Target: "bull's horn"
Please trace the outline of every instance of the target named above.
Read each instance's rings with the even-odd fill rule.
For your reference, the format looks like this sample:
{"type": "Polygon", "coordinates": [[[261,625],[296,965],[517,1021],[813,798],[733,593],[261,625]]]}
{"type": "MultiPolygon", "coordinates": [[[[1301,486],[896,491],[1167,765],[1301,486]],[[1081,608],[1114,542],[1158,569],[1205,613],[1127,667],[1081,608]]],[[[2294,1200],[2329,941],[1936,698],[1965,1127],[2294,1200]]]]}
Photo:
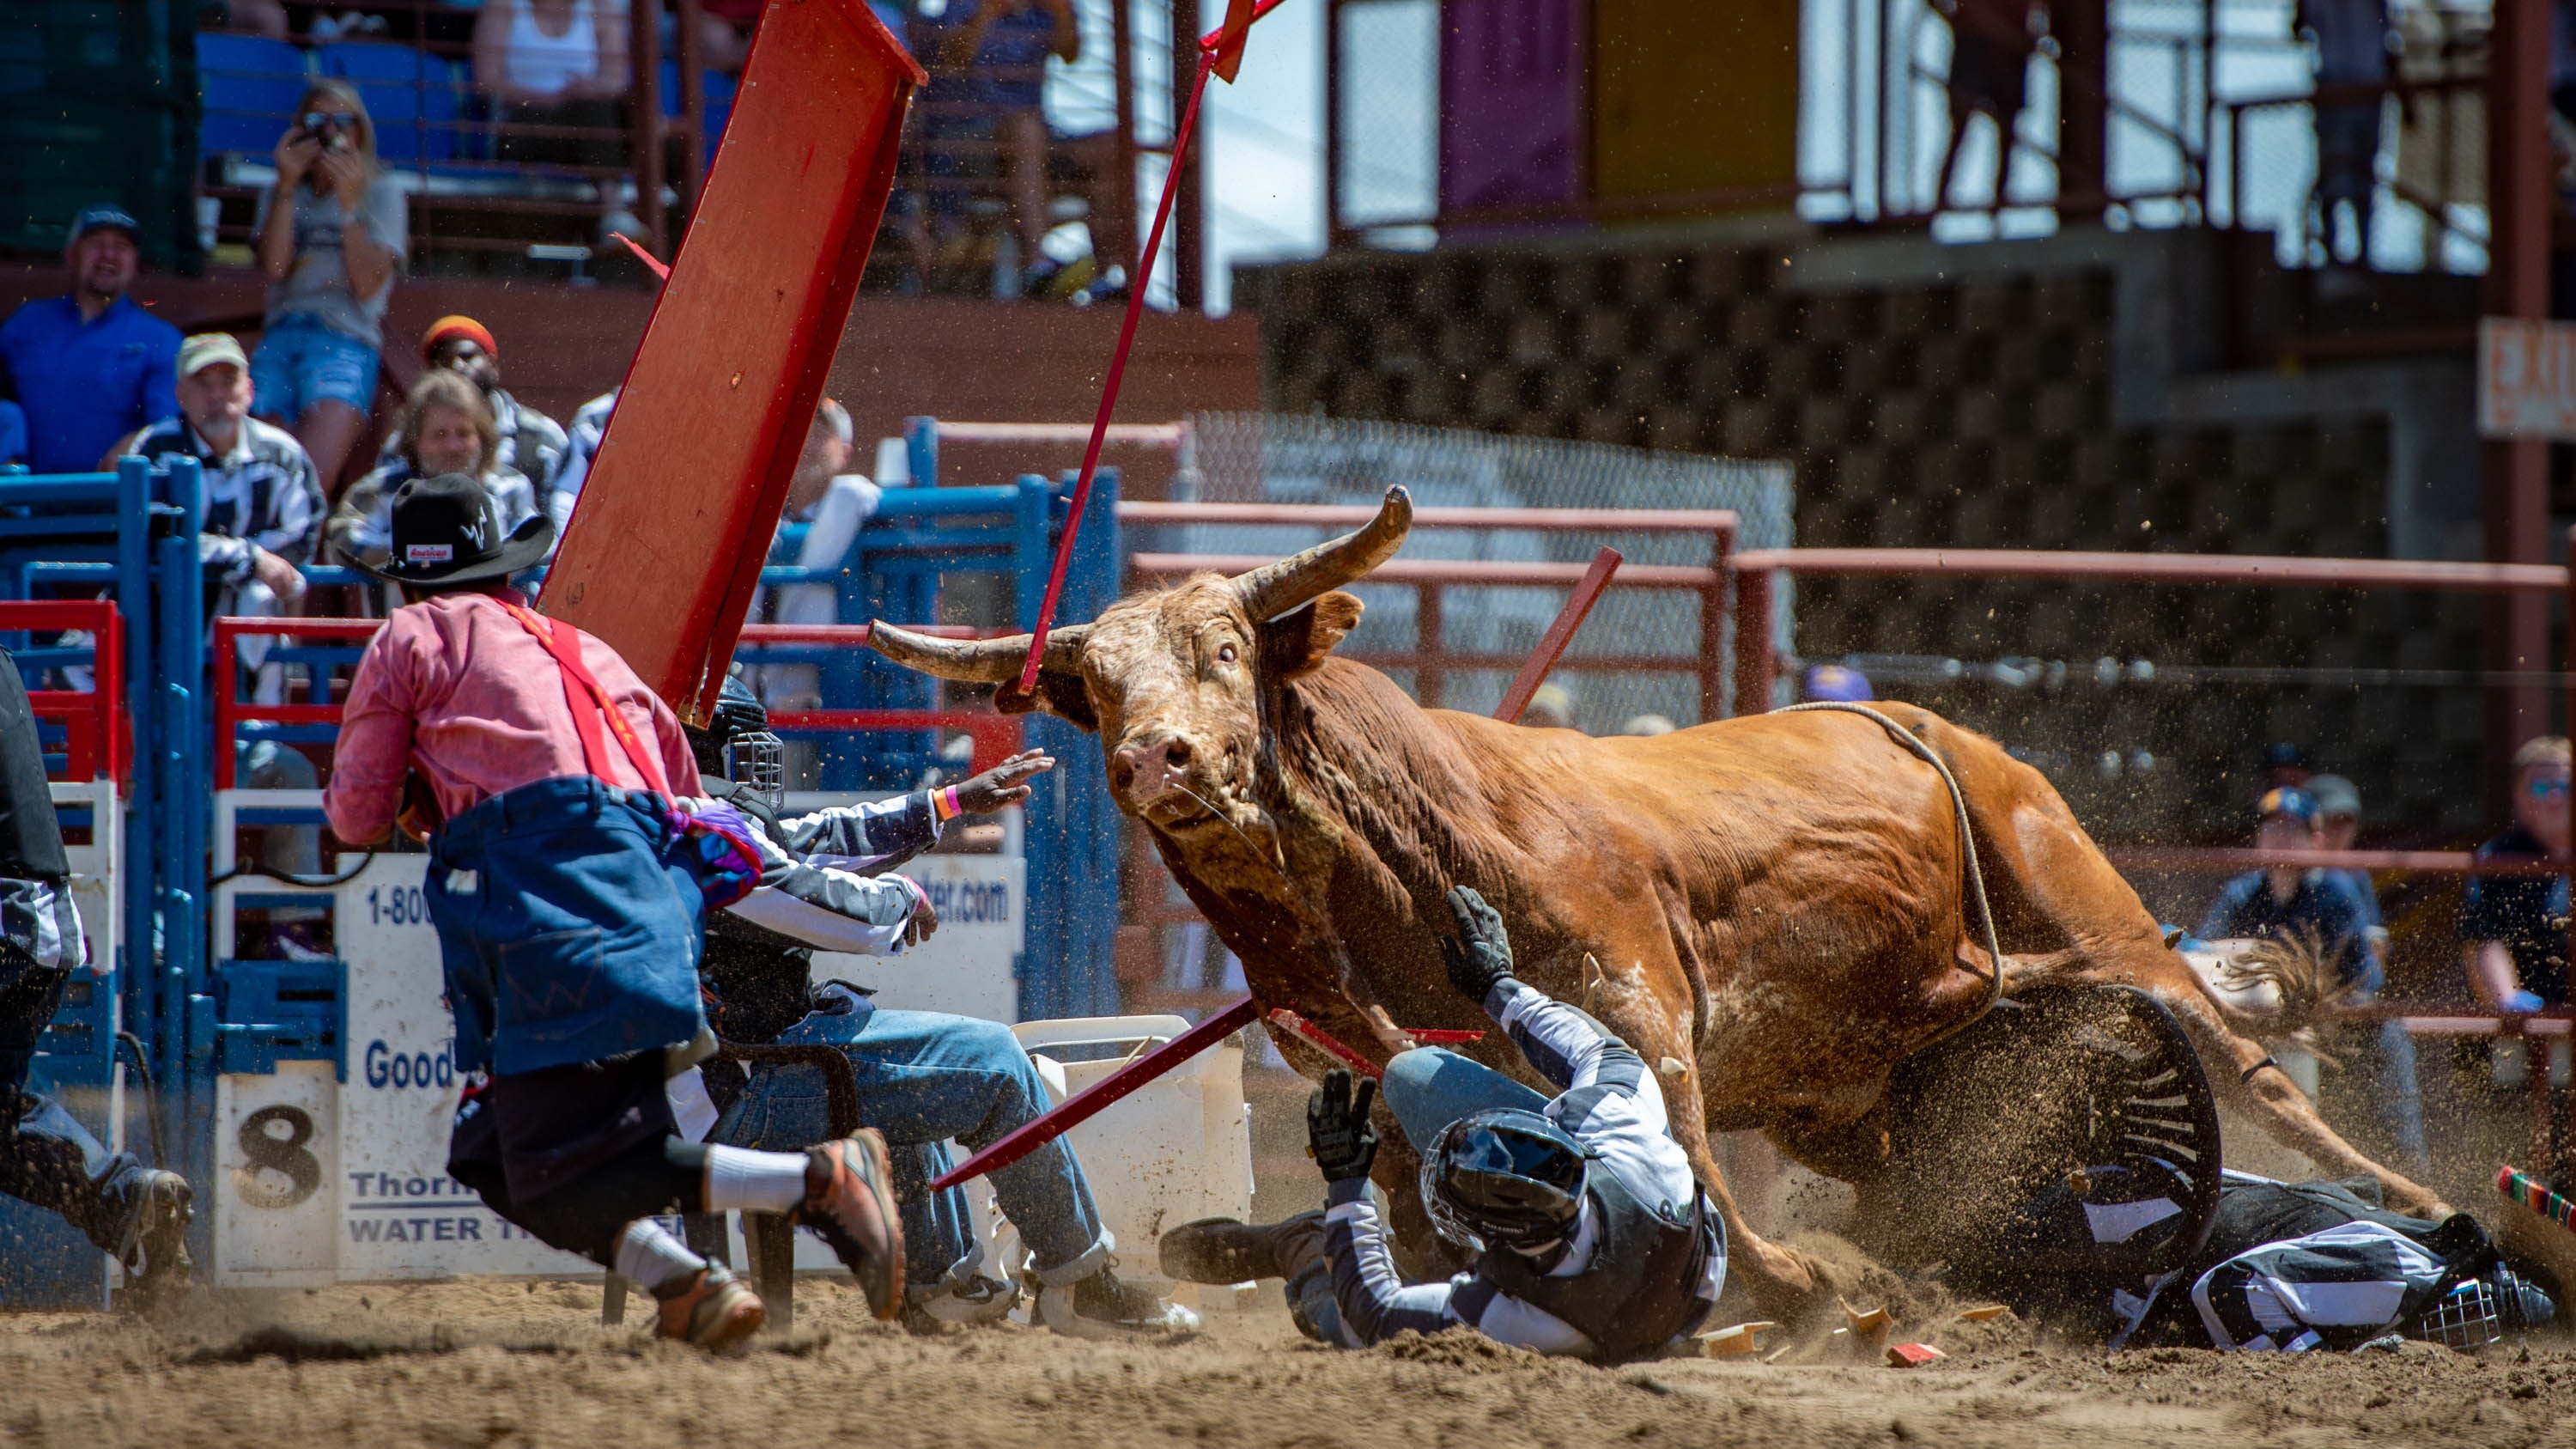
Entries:
{"type": "MultiPolygon", "coordinates": [[[[911,632],[879,621],[871,624],[868,643],[887,658],[915,671],[950,680],[991,683],[1015,682],[1025,661],[1031,636],[1026,633],[990,639],[951,639],[911,632]]],[[[1080,654],[1089,625],[1063,626],[1049,631],[1045,667],[1049,671],[1078,673],[1080,654]]]]}
{"type": "Polygon", "coordinates": [[[1405,542],[1413,515],[1408,491],[1400,486],[1389,487],[1378,515],[1360,530],[1236,577],[1231,582],[1249,617],[1260,623],[1289,612],[1334,589],[1364,577],[1392,557],[1405,542]]]}

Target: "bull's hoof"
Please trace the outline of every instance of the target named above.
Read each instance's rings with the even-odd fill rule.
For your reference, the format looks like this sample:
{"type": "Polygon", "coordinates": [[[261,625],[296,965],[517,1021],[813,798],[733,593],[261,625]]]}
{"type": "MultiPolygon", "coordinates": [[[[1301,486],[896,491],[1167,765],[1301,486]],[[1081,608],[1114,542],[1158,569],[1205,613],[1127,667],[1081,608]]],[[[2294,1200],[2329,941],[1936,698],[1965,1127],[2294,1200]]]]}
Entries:
{"type": "Polygon", "coordinates": [[[1837,1311],[1841,1287],[1825,1262],[1799,1249],[1763,1238],[1732,1245],[1729,1266],[1730,1279],[1742,1283],[1757,1316],[1781,1322],[1793,1334],[1837,1311]]]}

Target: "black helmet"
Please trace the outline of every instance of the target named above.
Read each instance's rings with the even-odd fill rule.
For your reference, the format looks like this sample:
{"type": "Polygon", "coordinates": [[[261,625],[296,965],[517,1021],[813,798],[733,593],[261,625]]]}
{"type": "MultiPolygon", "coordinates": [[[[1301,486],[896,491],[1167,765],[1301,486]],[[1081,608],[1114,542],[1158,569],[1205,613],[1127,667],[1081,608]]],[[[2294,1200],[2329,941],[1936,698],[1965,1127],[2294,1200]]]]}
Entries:
{"type": "Polygon", "coordinates": [[[727,674],[708,727],[686,729],[700,772],[721,777],[737,786],[737,791],[776,809],[784,802],[784,742],[770,730],[766,709],[739,674],[727,674]]]}
{"type": "Polygon", "coordinates": [[[1590,1153],[1548,1118],[1526,1110],[1485,1110],[1458,1119],[1443,1130],[1422,1158],[1421,1196],[1433,1224],[1443,1237],[1463,1247],[1537,1247],[1571,1234],[1585,1191],[1590,1153]]]}

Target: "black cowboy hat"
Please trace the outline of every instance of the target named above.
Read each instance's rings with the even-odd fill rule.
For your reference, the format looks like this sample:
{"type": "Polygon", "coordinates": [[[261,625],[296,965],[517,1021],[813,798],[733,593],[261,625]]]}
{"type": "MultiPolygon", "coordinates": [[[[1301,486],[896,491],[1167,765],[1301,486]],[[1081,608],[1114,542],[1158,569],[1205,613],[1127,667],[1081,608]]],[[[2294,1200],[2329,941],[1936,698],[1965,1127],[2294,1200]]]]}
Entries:
{"type": "Polygon", "coordinates": [[[504,537],[488,490],[474,477],[454,473],[406,481],[395,494],[391,506],[391,545],[386,563],[380,566],[356,563],[364,573],[397,584],[423,585],[461,583],[508,576],[541,562],[554,541],[555,528],[550,518],[538,512],[504,537]]]}

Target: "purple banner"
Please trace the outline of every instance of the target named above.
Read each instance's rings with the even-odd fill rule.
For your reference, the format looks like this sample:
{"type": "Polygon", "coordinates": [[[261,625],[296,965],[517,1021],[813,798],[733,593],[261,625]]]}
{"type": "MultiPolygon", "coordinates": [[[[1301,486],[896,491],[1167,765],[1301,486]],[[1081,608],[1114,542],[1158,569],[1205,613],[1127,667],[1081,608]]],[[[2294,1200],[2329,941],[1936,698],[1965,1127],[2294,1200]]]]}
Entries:
{"type": "Polygon", "coordinates": [[[1579,128],[1583,0],[1478,0],[1443,6],[1440,71],[1440,204],[1442,215],[1570,204],[1580,199],[1579,128]]]}

